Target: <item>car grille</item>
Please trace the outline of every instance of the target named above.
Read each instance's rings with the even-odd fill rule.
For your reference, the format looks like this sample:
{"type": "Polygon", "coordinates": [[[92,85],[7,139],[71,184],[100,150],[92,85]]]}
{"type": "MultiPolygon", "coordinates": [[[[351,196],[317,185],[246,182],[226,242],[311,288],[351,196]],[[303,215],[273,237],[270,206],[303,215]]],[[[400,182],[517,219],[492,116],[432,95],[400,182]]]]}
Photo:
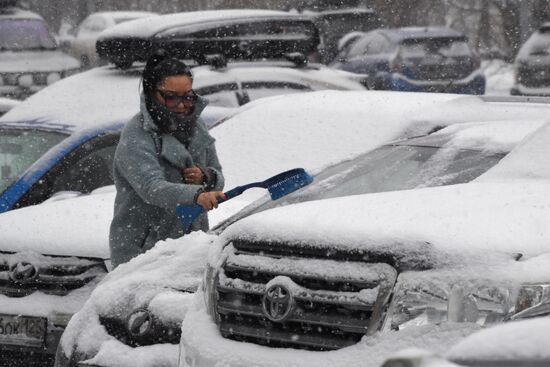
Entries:
{"type": "Polygon", "coordinates": [[[325,253],[315,257],[310,251],[301,255],[270,252],[259,246],[255,247],[235,241],[225,248],[227,258],[218,276],[216,291],[216,316],[222,336],[232,339],[277,347],[287,347],[317,350],[334,350],[357,343],[364,335],[379,330],[397,274],[396,269],[387,263],[328,259],[325,253]]]}
{"type": "Polygon", "coordinates": [[[103,261],[71,257],[61,257],[47,256],[31,252],[22,252],[20,253],[0,253],[0,293],[9,297],[23,297],[38,291],[48,294],[57,295],[64,295],[93,281],[101,279],[107,272],[103,261]]]}
{"type": "Polygon", "coordinates": [[[550,87],[550,70],[548,65],[541,66],[522,66],[518,67],[517,74],[518,81],[523,85],[527,87],[539,88],[546,87],[550,87]]]}
{"type": "Polygon", "coordinates": [[[475,69],[473,61],[463,60],[457,60],[457,63],[447,64],[420,64],[413,66],[404,67],[403,74],[408,77],[415,80],[421,80],[432,81],[445,80],[447,81],[461,79],[468,77],[475,69]]]}

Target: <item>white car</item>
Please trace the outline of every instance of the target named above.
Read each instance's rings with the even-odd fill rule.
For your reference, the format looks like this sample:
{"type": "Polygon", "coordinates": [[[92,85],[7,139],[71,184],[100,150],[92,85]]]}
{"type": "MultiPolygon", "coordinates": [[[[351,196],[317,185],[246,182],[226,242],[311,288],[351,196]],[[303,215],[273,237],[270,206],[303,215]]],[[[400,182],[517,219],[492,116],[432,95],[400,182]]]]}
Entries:
{"type": "Polygon", "coordinates": [[[35,13],[13,7],[4,8],[0,7],[0,71],[0,96],[18,99],[23,99],[43,88],[54,83],[63,78],[73,74],[79,70],[80,64],[76,59],[60,51],[43,18],[35,13]]]}
{"type": "MultiPolygon", "coordinates": [[[[370,111],[351,110],[349,106],[361,106],[350,96],[358,93],[331,93],[316,93],[322,102],[330,98],[339,106],[337,94],[347,99],[346,110],[331,112],[346,118],[336,120],[328,114],[335,107],[323,107],[317,97],[315,106],[304,94],[290,104],[288,96],[253,104],[211,131],[219,143],[227,141],[218,148],[219,155],[239,164],[226,164],[228,180],[232,182],[241,175],[253,177],[263,171],[267,177],[269,168],[287,167],[290,159],[304,167],[324,167],[323,162],[337,162],[341,156],[358,157],[316,172],[314,183],[272,204],[263,199],[253,204],[254,211],[264,210],[272,206],[362,192],[391,190],[393,180],[399,186],[437,185],[469,181],[492,166],[524,136],[543,124],[547,120],[514,120],[452,125],[426,138],[396,143],[359,156],[334,150],[343,139],[349,143],[343,149],[371,150],[388,133],[402,135],[417,134],[449,121],[453,107],[468,111],[475,120],[486,111],[495,108],[487,116],[494,116],[496,110],[502,110],[501,118],[513,118],[514,104],[488,103],[476,98],[451,96],[450,100],[429,107],[421,102],[432,101],[426,94],[417,95],[413,100],[401,99],[402,93],[363,93],[363,106],[379,106],[374,117],[370,111]],[[233,150],[236,141],[252,141],[262,136],[258,132],[266,130],[268,123],[256,118],[267,111],[279,111],[270,125],[281,124],[275,136],[258,140],[255,155],[250,149],[233,150]],[[269,166],[265,168],[265,160],[272,151],[280,151],[279,156],[269,158],[269,166]],[[250,133],[237,139],[227,133],[240,134],[241,127],[250,133]],[[423,167],[417,175],[404,179],[416,166],[423,167]],[[401,102],[402,110],[391,109],[389,105],[401,102]],[[403,161],[401,165],[390,165],[391,158],[403,161]],[[324,152],[324,158],[305,152],[324,152]],[[362,135],[361,124],[370,125],[362,135]],[[406,121],[406,116],[414,116],[415,121],[406,121]],[[476,145],[472,143],[471,135],[477,136],[476,145]],[[283,150],[279,149],[282,141],[287,141],[283,150]],[[305,107],[311,113],[297,112],[305,107]],[[444,142],[447,149],[436,149],[444,142]],[[388,178],[385,186],[383,176],[388,178]],[[402,125],[395,125],[399,119],[402,125]]],[[[90,299],[68,326],[57,355],[59,366],[72,366],[79,362],[99,366],[144,364],[151,363],[173,366],[176,360],[176,345],[170,345],[179,338],[179,323],[188,309],[192,307],[190,295],[199,284],[195,266],[192,274],[187,274],[187,250],[202,254],[202,259],[193,258],[193,264],[206,261],[206,248],[217,238],[210,235],[195,234],[180,239],[159,244],[154,250],[115,270],[92,295],[90,299]]],[[[92,196],[46,203],[32,215],[35,224],[49,212],[63,213],[70,207],[82,209],[93,204],[92,196]]],[[[41,226],[55,233],[62,229],[61,219],[50,216],[41,226]]],[[[84,222],[75,209],[68,213],[76,222],[84,222]]],[[[104,218],[104,232],[106,237],[109,220],[104,218]]],[[[516,111],[522,113],[530,109],[526,104],[516,111]]],[[[23,225],[13,231],[27,231],[30,227],[23,225]]],[[[208,330],[216,333],[214,325],[208,325],[208,330]]],[[[243,215],[237,215],[234,220],[251,213],[245,211],[243,215]]],[[[298,217],[290,216],[289,221],[298,221],[298,217]]],[[[530,105],[535,109],[549,107],[530,105]]],[[[201,333],[200,328],[190,333],[201,333]]]]}
{"type": "MultiPolygon", "coordinates": [[[[393,351],[407,347],[419,347],[441,353],[469,334],[508,320],[548,313],[548,298],[539,296],[550,280],[550,228],[546,224],[550,219],[550,169],[547,163],[550,123],[544,123],[527,135],[524,141],[497,165],[472,182],[441,187],[430,187],[312,201],[273,209],[249,216],[228,227],[215,242],[209,253],[203,288],[187,311],[182,327],[180,366],[212,366],[222,364],[234,366],[277,366],[295,364],[303,366],[379,366],[393,351]]],[[[458,141],[483,149],[508,142],[515,134],[510,130],[493,141],[486,139],[490,124],[458,135],[458,141]]],[[[441,149],[440,158],[456,156],[456,141],[441,149]]],[[[401,172],[405,179],[416,169],[401,172]]],[[[392,165],[387,161],[387,171],[392,172],[392,165]]],[[[462,126],[456,125],[449,128],[460,130],[462,126]]]]}
{"type": "Polygon", "coordinates": [[[75,37],[70,40],[70,47],[69,52],[80,61],[83,67],[87,68],[99,64],[100,60],[96,52],[96,42],[100,33],[109,28],[121,23],[147,17],[156,16],[157,14],[152,12],[134,11],[104,11],[90,14],[79,25],[75,37]]]}

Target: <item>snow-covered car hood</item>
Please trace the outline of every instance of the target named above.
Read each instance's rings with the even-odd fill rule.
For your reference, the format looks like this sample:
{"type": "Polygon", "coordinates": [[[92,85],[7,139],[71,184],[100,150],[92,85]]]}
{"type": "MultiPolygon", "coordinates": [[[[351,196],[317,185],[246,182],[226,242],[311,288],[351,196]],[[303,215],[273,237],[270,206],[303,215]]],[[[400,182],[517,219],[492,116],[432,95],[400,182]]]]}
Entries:
{"type": "Polygon", "coordinates": [[[32,51],[10,52],[0,52],[0,73],[51,72],[61,72],[69,70],[74,70],[80,67],[79,62],[74,58],[59,51],[32,51]]]}
{"type": "Polygon", "coordinates": [[[197,232],[183,238],[160,242],[151,250],[118,267],[112,272],[108,274],[93,292],[84,306],[71,320],[61,340],[61,346],[67,352],[71,351],[74,341],[79,347],[79,353],[96,356],[88,362],[99,365],[134,366],[175,366],[177,362],[177,344],[164,343],[131,348],[106,332],[104,325],[106,319],[127,320],[133,311],[139,309],[146,309],[165,325],[170,324],[179,329],[181,323],[191,302],[193,294],[200,282],[209,247],[216,237],[201,232],[197,232]]]}
{"type": "Polygon", "coordinates": [[[109,186],[98,190],[91,194],[74,197],[79,193],[61,193],[41,204],[10,211],[0,215],[0,233],[2,233],[2,251],[13,252],[32,251],[46,255],[75,256],[109,259],[108,237],[114,202],[114,186],[109,186]]]}
{"type": "Polygon", "coordinates": [[[250,216],[231,226],[224,232],[225,242],[234,239],[302,244],[311,247],[336,251],[398,254],[403,263],[408,262],[413,266],[419,263],[435,266],[478,258],[482,255],[509,254],[521,253],[526,256],[533,256],[550,251],[550,228],[546,224],[550,219],[550,199],[548,192],[550,181],[519,180],[505,183],[470,183],[450,186],[352,196],[298,204],[273,209],[250,216]]]}

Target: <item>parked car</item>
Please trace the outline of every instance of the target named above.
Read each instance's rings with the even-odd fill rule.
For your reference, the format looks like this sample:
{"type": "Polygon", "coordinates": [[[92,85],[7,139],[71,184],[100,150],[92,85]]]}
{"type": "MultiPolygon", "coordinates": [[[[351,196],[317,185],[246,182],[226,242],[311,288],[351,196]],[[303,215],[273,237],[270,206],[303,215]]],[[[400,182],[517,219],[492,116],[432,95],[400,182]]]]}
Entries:
{"type": "MultiPolygon", "coordinates": [[[[119,273],[118,267],[91,296],[90,300],[69,324],[62,340],[57,358],[58,366],[74,366],[78,363],[102,366],[119,365],[124,366],[136,363],[147,352],[147,362],[162,365],[175,365],[176,344],[168,348],[166,344],[175,343],[180,333],[180,322],[187,310],[192,308],[190,294],[198,285],[198,276],[188,278],[185,271],[187,260],[182,249],[202,252],[201,259],[194,258],[194,265],[205,262],[206,249],[214,239],[209,235],[196,234],[179,240],[158,244],[155,249],[126,264],[119,273]],[[184,293],[177,294],[173,289],[185,289],[184,293]],[[149,271],[145,275],[143,263],[149,271]],[[159,342],[166,343],[159,349],[159,342]],[[169,265],[165,260],[169,256],[169,265]]],[[[434,121],[438,126],[446,120],[433,110],[443,109],[448,116],[454,105],[463,110],[465,105],[471,106],[472,118],[480,119],[480,111],[491,107],[491,103],[484,103],[482,108],[473,100],[467,101],[462,98],[435,104],[435,109],[429,109],[424,103],[430,100],[430,96],[444,97],[445,95],[418,95],[419,99],[410,98],[404,94],[364,92],[363,103],[349,103],[339,111],[332,106],[323,106],[328,97],[311,99],[302,94],[294,103],[287,102],[291,97],[255,103],[221,125],[210,130],[219,143],[226,141],[218,149],[220,156],[230,157],[233,164],[224,164],[232,182],[240,176],[253,177],[255,167],[266,172],[265,161],[269,160],[275,168],[287,165],[290,157],[294,157],[295,163],[306,166],[323,164],[317,157],[303,152],[317,150],[316,145],[322,146],[323,157],[333,160],[344,152],[331,152],[330,147],[340,141],[339,134],[348,134],[349,150],[356,143],[362,143],[364,152],[379,134],[401,119],[401,127],[410,132],[414,121],[405,122],[413,115],[423,122],[412,130],[418,132],[432,130],[434,121]],[[258,116],[268,110],[277,111],[271,124],[282,125],[277,136],[261,140],[254,131],[265,131],[265,124],[258,126],[258,116]],[[234,126],[240,126],[252,135],[243,139],[259,140],[254,155],[250,149],[236,151],[230,147],[245,145],[236,143],[235,136],[226,135],[234,126]],[[275,157],[267,158],[275,146],[280,146],[280,136],[293,126],[301,132],[292,136],[303,144],[287,144],[288,150],[275,157]],[[365,104],[379,106],[376,116],[369,112],[358,113],[365,104]],[[406,111],[410,106],[415,112],[395,111],[389,106],[399,101],[406,111]],[[314,100],[318,108],[305,108],[313,112],[299,114],[295,108],[311,107],[314,100]],[[362,124],[370,125],[370,133],[362,134],[357,129],[362,124]],[[335,120],[330,114],[353,117],[335,120]],[[301,130],[298,119],[311,127],[301,130]],[[352,133],[347,127],[347,123],[356,126],[352,133]],[[235,164],[235,155],[241,156],[240,164],[235,164]],[[350,111],[348,106],[357,106],[358,110],[350,111]],[[317,131],[320,122],[325,128],[317,131]],[[257,156],[256,162],[248,161],[257,156]]],[[[425,139],[417,139],[409,142],[421,145],[446,144],[450,150],[442,149],[437,153],[424,155],[424,164],[416,162],[417,154],[411,152],[408,160],[403,157],[413,148],[402,142],[400,147],[393,147],[393,160],[405,160],[399,167],[389,167],[392,160],[391,146],[385,147],[318,172],[313,184],[271,204],[262,198],[227,222],[233,222],[247,215],[279,205],[368,191],[391,190],[393,179],[398,180],[397,186],[415,187],[422,181],[425,185],[438,185],[469,180],[495,164],[514,143],[506,138],[506,146],[494,143],[505,137],[514,136],[514,141],[541,125],[544,121],[510,121],[489,123],[465,124],[463,129],[450,127],[425,139]],[[491,148],[485,151],[479,146],[472,152],[467,149],[455,156],[451,152],[461,151],[459,141],[475,132],[486,131],[478,137],[491,148]],[[415,164],[421,165],[421,172],[406,183],[404,178],[415,164]],[[388,185],[384,185],[380,176],[387,178],[388,185]]],[[[47,216],[46,211],[63,213],[62,207],[71,205],[61,201],[56,204],[57,209],[41,206],[42,213],[35,213],[32,220],[47,216]]],[[[510,117],[512,105],[505,107],[499,103],[494,106],[510,117]]],[[[215,231],[228,227],[225,221],[215,231]]],[[[86,198],[80,198],[80,209],[86,198]]],[[[526,110],[524,105],[517,113],[526,110]]],[[[26,231],[23,226],[16,231],[26,231]]],[[[416,152],[424,149],[418,146],[416,152]]]]}
{"type": "Polygon", "coordinates": [[[205,55],[218,54],[230,59],[245,59],[280,58],[289,53],[300,52],[305,55],[315,52],[319,43],[319,32],[310,18],[281,11],[234,9],[178,13],[137,20],[131,23],[121,24],[104,31],[99,37],[96,46],[99,56],[108,60],[122,68],[127,68],[137,61],[146,61],[151,53],[158,48],[163,48],[180,58],[191,59],[203,59],[205,55]],[[210,40],[219,39],[214,43],[210,40]]]}
{"type": "Polygon", "coordinates": [[[315,23],[319,30],[321,39],[320,54],[321,62],[327,64],[334,60],[338,52],[337,47],[337,43],[342,36],[351,32],[365,32],[382,27],[382,21],[373,9],[365,8],[339,8],[341,9],[326,10],[319,12],[304,11],[304,14],[311,15],[315,23]]]}
{"type": "Polygon", "coordinates": [[[5,98],[0,97],[0,117],[14,107],[20,103],[18,100],[11,99],[5,98]]]}
{"type": "Polygon", "coordinates": [[[449,28],[437,27],[412,27],[410,28],[382,29],[373,30],[360,37],[336,57],[336,61],[330,65],[336,68],[369,75],[371,89],[382,89],[408,91],[443,92],[470,94],[485,94],[485,78],[479,69],[480,61],[470,48],[465,35],[449,28]]]}
{"type": "Polygon", "coordinates": [[[69,51],[71,55],[80,60],[82,67],[87,68],[99,65],[101,62],[96,52],[96,43],[98,36],[102,31],[121,23],[145,17],[154,16],[158,14],[152,12],[136,11],[105,11],[89,14],[79,25],[74,38],[70,39],[69,51]]]}
{"type": "Polygon", "coordinates": [[[550,73],[549,69],[550,63],[550,22],[543,24],[539,29],[532,34],[529,38],[521,47],[517,55],[514,63],[515,73],[515,83],[511,90],[511,95],[546,96],[550,95],[550,73]]]}
{"type": "MultiPolygon", "coordinates": [[[[100,186],[113,183],[110,171],[112,156],[122,124],[138,111],[138,98],[141,68],[137,67],[126,71],[105,67],[79,74],[30,99],[0,119],[0,138],[11,144],[12,150],[4,152],[6,160],[2,167],[0,194],[0,212],[39,203],[60,190],[88,192],[100,186]],[[102,125],[109,122],[110,126],[77,134],[44,156],[46,152],[81,127],[102,125]],[[106,170],[110,173],[89,175],[90,163],[96,161],[95,151],[102,148],[110,153],[101,154],[104,164],[94,163],[94,170],[106,170]],[[28,144],[32,137],[41,145],[28,144]],[[105,88],[110,84],[114,89],[105,88]]],[[[292,62],[231,63],[222,69],[206,65],[193,68],[195,91],[209,100],[210,104],[203,117],[209,126],[235,108],[252,100],[273,95],[297,93],[322,89],[365,90],[354,74],[342,74],[325,67],[295,67],[292,62]]]]}
{"type": "Polygon", "coordinates": [[[18,99],[23,99],[48,85],[52,84],[61,79],[78,71],[80,65],[78,61],[58,50],[56,43],[45,22],[38,14],[13,7],[0,7],[0,50],[0,97],[6,97],[18,99]]]}
{"type": "MultiPolygon", "coordinates": [[[[42,276],[53,272],[49,265],[56,266],[63,258],[73,259],[66,264],[77,268],[84,260],[91,261],[103,270],[95,279],[99,281],[109,268],[108,232],[114,200],[114,190],[101,193],[95,187],[106,184],[110,179],[109,158],[112,154],[122,123],[137,111],[139,78],[135,72],[99,68],[65,79],[52,88],[41,91],[3,117],[14,124],[53,130],[57,128],[76,129],[69,137],[65,137],[45,155],[29,168],[22,177],[34,180],[33,186],[22,180],[16,187],[31,188],[23,197],[29,197],[34,188],[56,187],[49,178],[55,172],[84,172],[80,178],[71,174],[69,179],[62,181],[61,190],[49,197],[45,203],[9,211],[0,215],[2,242],[0,250],[13,267],[18,263],[36,267],[38,275],[25,284],[24,289],[47,291],[42,289],[42,276]],[[76,165],[74,169],[55,169],[65,162],[78,162],[76,152],[100,157],[104,164],[76,165]],[[101,183],[83,190],[82,186],[89,181],[101,183]],[[86,90],[74,94],[75,86],[86,85],[86,90]],[[89,195],[82,195],[74,190],[94,192],[89,195]],[[63,103],[66,109],[54,108],[56,103],[63,103]],[[105,85],[113,85],[111,89],[105,89],[105,85]],[[105,150],[96,152],[96,146],[105,150]],[[101,165],[106,171],[98,172],[101,165]],[[91,139],[92,144],[83,144],[91,139]]],[[[404,111],[394,111],[394,103],[406,104],[408,98],[395,96],[393,103],[384,102],[385,96],[377,96],[364,91],[352,93],[329,91],[260,100],[243,107],[243,117],[235,116],[217,127],[219,134],[212,130],[212,134],[218,140],[217,149],[224,165],[227,185],[234,185],[258,176],[271,175],[273,170],[287,168],[290,160],[297,164],[305,163],[314,168],[326,163],[325,159],[337,159],[367,149],[402,132],[404,111]],[[380,124],[380,114],[362,109],[366,106],[384,106],[393,116],[384,120],[383,129],[372,135],[372,124],[380,124]],[[349,108],[342,101],[354,102],[355,110],[345,122],[341,120],[349,108]],[[345,148],[337,148],[344,135],[348,137],[345,148]],[[304,136],[309,136],[313,145],[303,145],[304,136]],[[283,141],[291,145],[283,151],[279,151],[283,141]],[[325,103],[328,99],[338,104],[341,109],[325,103]],[[289,138],[290,131],[295,131],[293,143],[289,138]],[[308,148],[316,154],[305,154],[308,148]],[[324,120],[322,131],[317,127],[324,120]],[[350,137],[354,132],[362,136],[350,137]],[[230,128],[231,123],[240,126],[230,128]]],[[[10,359],[27,361],[30,350],[37,360],[51,358],[64,324],[55,321],[55,314],[61,310],[68,317],[77,311],[93,289],[93,285],[74,289],[65,303],[59,296],[41,296],[41,307],[33,309],[36,292],[19,298],[9,296],[23,287],[18,283],[8,279],[5,286],[12,293],[0,295],[3,299],[0,314],[13,315],[16,307],[23,316],[38,317],[54,332],[45,334],[46,339],[35,338],[32,346],[12,346],[22,341],[9,338],[0,341],[0,350],[10,350],[10,359]],[[75,293],[79,296],[75,300],[70,299],[75,293]]],[[[430,106],[438,100],[443,103],[453,96],[431,97],[412,103],[411,109],[430,106]]],[[[61,285],[56,272],[50,280],[61,285]]],[[[7,278],[11,266],[7,266],[5,272],[7,278]]],[[[241,207],[237,199],[231,203],[241,207]]]]}
{"type": "MultiPolygon", "coordinates": [[[[182,326],[180,365],[211,366],[221,363],[233,366],[274,366],[298,363],[303,366],[378,366],[388,354],[406,346],[424,347],[440,353],[474,331],[520,316],[525,299],[517,295],[528,294],[527,308],[543,303],[537,310],[547,310],[547,300],[538,297],[540,286],[549,283],[548,263],[550,231],[544,223],[550,219],[547,190],[550,179],[546,158],[550,136],[550,123],[545,123],[531,134],[497,165],[472,182],[445,186],[350,196],[295,204],[264,211],[239,220],[224,231],[209,252],[203,287],[186,313],[182,326]]],[[[457,135],[459,141],[482,147],[493,128],[484,128],[457,135]]],[[[454,153],[446,155],[443,148],[441,157],[455,157],[454,153]]],[[[407,177],[411,171],[404,169],[402,175],[407,177]]],[[[462,125],[448,127],[460,131],[462,125]]]]}

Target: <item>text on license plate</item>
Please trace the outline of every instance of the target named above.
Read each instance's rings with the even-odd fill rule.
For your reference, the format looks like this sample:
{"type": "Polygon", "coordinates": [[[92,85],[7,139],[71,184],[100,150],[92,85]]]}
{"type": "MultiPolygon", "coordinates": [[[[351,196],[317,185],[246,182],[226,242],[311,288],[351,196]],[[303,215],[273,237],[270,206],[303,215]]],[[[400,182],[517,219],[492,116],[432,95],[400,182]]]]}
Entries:
{"type": "Polygon", "coordinates": [[[23,346],[39,347],[44,345],[44,341],[47,322],[45,318],[24,316],[4,315],[0,314],[0,344],[5,344],[23,346]]]}

